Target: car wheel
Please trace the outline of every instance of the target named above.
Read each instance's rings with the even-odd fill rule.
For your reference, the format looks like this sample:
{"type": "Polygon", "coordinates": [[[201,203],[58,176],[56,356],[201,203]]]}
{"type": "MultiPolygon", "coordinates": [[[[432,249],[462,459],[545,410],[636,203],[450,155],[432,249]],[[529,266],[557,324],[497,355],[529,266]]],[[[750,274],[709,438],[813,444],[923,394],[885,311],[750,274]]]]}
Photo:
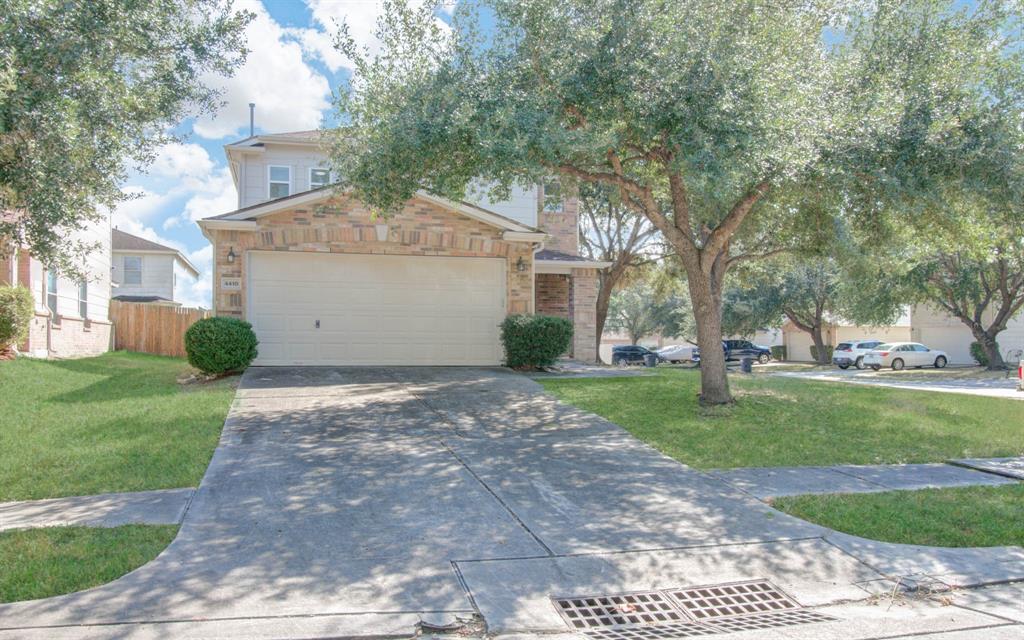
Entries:
{"type": "Polygon", "coordinates": [[[875,371],[879,371],[881,368],[881,366],[879,365],[871,365],[871,369],[875,371]]]}
{"type": "Polygon", "coordinates": [[[767,354],[761,353],[758,358],[758,362],[761,364],[766,364],[770,361],[770,356],[767,354]]]}
{"type": "Polygon", "coordinates": [[[615,366],[623,366],[624,362],[622,358],[620,357],[614,357],[612,360],[612,365],[615,366]]]}
{"type": "Polygon", "coordinates": [[[863,357],[861,356],[856,359],[855,363],[855,367],[860,370],[862,370],[866,368],[863,361],[863,357]]]}
{"type": "Polygon", "coordinates": [[[903,360],[899,358],[897,358],[892,361],[891,368],[896,371],[904,369],[905,364],[903,360]]]}
{"type": "Polygon", "coordinates": [[[850,365],[846,364],[839,364],[841,365],[837,365],[840,369],[844,370],[848,369],[850,365]]]}
{"type": "Polygon", "coordinates": [[[944,356],[940,356],[936,358],[934,364],[935,368],[941,369],[945,367],[947,363],[947,358],[944,356]]]}

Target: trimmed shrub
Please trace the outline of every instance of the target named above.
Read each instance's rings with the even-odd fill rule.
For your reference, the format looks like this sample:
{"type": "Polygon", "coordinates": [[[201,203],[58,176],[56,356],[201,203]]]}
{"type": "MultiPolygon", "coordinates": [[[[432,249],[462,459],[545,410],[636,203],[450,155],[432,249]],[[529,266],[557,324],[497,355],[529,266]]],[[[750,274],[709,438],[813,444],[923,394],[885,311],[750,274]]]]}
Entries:
{"type": "Polygon", "coordinates": [[[786,361],[786,347],[783,345],[775,345],[770,347],[771,354],[773,359],[779,361],[786,361]]]}
{"type": "Polygon", "coordinates": [[[560,356],[568,351],[573,334],[572,323],[566,319],[552,316],[534,315],[510,315],[501,323],[501,338],[505,351],[506,365],[512,368],[542,368],[552,366],[560,356]]]}
{"type": "Polygon", "coordinates": [[[249,323],[235,318],[219,317],[212,317],[198,320],[185,332],[184,341],[189,363],[194,367],[207,374],[217,375],[244,370],[256,357],[258,341],[249,323]]]}
{"type": "Polygon", "coordinates": [[[18,286],[14,287],[0,287],[0,352],[4,351],[11,345],[19,343],[27,337],[31,320],[34,312],[34,303],[32,293],[26,288],[18,286]]]}
{"type": "MultiPolygon", "coordinates": [[[[830,345],[825,345],[827,359],[830,363],[833,355],[834,347],[830,345]]],[[[811,355],[815,362],[818,362],[818,354],[816,345],[811,345],[810,348],[811,355]]]]}
{"type": "MultiPolygon", "coordinates": [[[[984,367],[989,367],[989,360],[988,356],[980,342],[975,341],[970,344],[970,353],[973,359],[980,365],[984,367]]],[[[999,350],[999,346],[996,342],[996,349],[999,350]]]]}

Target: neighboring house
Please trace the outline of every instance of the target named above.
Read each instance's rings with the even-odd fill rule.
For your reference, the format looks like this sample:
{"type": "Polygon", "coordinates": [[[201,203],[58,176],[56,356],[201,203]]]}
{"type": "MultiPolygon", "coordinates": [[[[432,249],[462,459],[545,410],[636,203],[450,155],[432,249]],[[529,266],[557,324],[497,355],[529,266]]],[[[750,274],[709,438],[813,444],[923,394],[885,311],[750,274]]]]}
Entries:
{"type": "Polygon", "coordinates": [[[35,303],[35,314],[30,324],[29,337],[17,347],[21,352],[34,357],[74,358],[102,354],[110,349],[111,325],[108,314],[110,287],[110,220],[103,220],[92,224],[80,234],[80,239],[98,247],[85,258],[83,268],[87,275],[85,281],[73,280],[49,269],[23,249],[18,250],[8,257],[0,259],[0,285],[22,285],[32,292],[35,303]]]}
{"type": "Polygon", "coordinates": [[[177,271],[182,271],[196,279],[199,275],[198,271],[179,250],[115,229],[111,233],[112,270],[111,274],[113,299],[118,301],[174,305],[180,305],[174,299],[177,271]]]}
{"type": "MultiPolygon", "coordinates": [[[[826,344],[833,346],[845,341],[861,339],[879,339],[887,342],[900,341],[918,342],[930,348],[946,352],[951,365],[972,365],[976,363],[970,353],[970,345],[974,340],[970,330],[959,320],[942,311],[926,305],[916,305],[905,312],[893,325],[881,327],[865,327],[841,323],[830,325],[824,334],[826,344]]],[[[811,361],[810,346],[812,342],[809,334],[786,322],[783,327],[784,340],[787,348],[787,359],[795,361],[811,361]]],[[[1000,333],[998,340],[1004,354],[1012,349],[1024,349],[1024,312],[1009,322],[1006,330],[1000,333]]],[[[984,319],[989,320],[990,313],[984,319]]]]}
{"type": "Polygon", "coordinates": [[[421,191],[401,211],[386,219],[377,217],[363,204],[330,188],[331,179],[317,131],[253,136],[224,147],[239,196],[237,211],[200,220],[200,228],[213,245],[213,303],[215,314],[243,318],[252,323],[260,343],[257,365],[498,365],[503,359],[498,326],[508,314],[544,313],[568,318],[574,323],[573,357],[595,361],[597,270],[609,265],[577,256],[577,200],[560,195],[556,186],[514,189],[510,199],[495,203],[480,195],[467,202],[453,202],[421,191]]]}
{"type": "MultiPolygon", "coordinates": [[[[825,345],[834,347],[842,342],[854,340],[877,339],[888,342],[897,341],[908,341],[912,340],[911,323],[911,315],[908,308],[892,325],[877,327],[865,327],[839,320],[830,323],[823,330],[822,335],[825,345]]],[[[786,360],[804,362],[814,362],[811,352],[813,341],[810,334],[797,328],[792,322],[785,320],[782,327],[783,344],[786,348],[786,360]]]]}
{"type": "MultiPolygon", "coordinates": [[[[947,352],[951,364],[976,364],[970,353],[970,344],[975,340],[969,328],[958,319],[941,310],[936,309],[928,305],[916,305],[912,311],[912,340],[923,344],[929,347],[947,352]]],[[[998,335],[997,340],[1004,355],[1012,349],[1024,349],[1024,312],[1021,312],[1007,323],[1007,328],[998,335]]],[[[983,317],[983,323],[987,327],[996,311],[990,309],[983,317]]]]}

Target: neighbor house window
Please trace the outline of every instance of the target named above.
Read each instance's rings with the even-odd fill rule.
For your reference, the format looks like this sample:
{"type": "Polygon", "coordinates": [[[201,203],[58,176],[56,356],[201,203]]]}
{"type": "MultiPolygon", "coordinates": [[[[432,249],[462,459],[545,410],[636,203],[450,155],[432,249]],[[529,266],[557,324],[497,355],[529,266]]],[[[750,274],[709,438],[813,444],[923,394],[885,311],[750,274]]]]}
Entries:
{"type": "Polygon", "coordinates": [[[288,196],[291,192],[291,168],[288,166],[278,166],[270,165],[268,169],[269,193],[269,198],[274,199],[288,196]]]}
{"type": "Polygon", "coordinates": [[[47,270],[46,289],[46,304],[51,313],[51,317],[55,319],[58,318],[57,307],[58,303],[57,290],[57,274],[52,270],[47,270]]]}
{"type": "Polygon", "coordinates": [[[142,285],[142,258],[139,256],[125,256],[123,260],[123,276],[122,283],[132,285],[142,285]]]}
{"type": "Polygon", "coordinates": [[[87,282],[83,281],[79,285],[79,291],[78,295],[79,299],[79,315],[83,320],[88,318],[88,286],[87,282]]]}
{"type": "Polygon", "coordinates": [[[563,211],[563,199],[561,185],[556,179],[543,183],[544,203],[544,210],[548,212],[559,212],[563,211]]]}
{"type": "Polygon", "coordinates": [[[330,170],[322,168],[311,168],[310,171],[309,180],[310,190],[327,186],[330,182],[330,170]]]}

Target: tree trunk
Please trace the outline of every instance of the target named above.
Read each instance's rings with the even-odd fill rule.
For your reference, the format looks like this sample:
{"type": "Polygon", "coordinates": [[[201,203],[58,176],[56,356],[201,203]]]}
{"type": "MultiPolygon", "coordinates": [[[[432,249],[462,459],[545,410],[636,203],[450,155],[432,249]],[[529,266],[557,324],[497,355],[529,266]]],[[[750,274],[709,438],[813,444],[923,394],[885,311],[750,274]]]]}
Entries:
{"type": "Polygon", "coordinates": [[[596,342],[596,349],[600,360],[600,349],[604,327],[606,323],[612,292],[616,283],[619,278],[611,273],[606,273],[604,277],[600,278],[600,285],[597,297],[595,310],[596,342]]]}
{"type": "Polygon", "coordinates": [[[706,275],[701,277],[690,274],[688,282],[697,328],[697,338],[700,351],[701,385],[700,402],[708,405],[733,403],[728,381],[725,357],[722,341],[722,311],[719,298],[714,294],[711,278],[706,275]]]}
{"type": "Polygon", "coordinates": [[[824,339],[822,335],[822,330],[821,325],[815,325],[810,332],[817,352],[817,363],[826,365],[831,363],[830,361],[824,339]]]}
{"type": "Polygon", "coordinates": [[[996,338],[998,334],[993,335],[988,331],[980,332],[974,331],[974,336],[981,345],[988,359],[987,370],[1005,370],[1006,366],[998,346],[996,338]]]}

